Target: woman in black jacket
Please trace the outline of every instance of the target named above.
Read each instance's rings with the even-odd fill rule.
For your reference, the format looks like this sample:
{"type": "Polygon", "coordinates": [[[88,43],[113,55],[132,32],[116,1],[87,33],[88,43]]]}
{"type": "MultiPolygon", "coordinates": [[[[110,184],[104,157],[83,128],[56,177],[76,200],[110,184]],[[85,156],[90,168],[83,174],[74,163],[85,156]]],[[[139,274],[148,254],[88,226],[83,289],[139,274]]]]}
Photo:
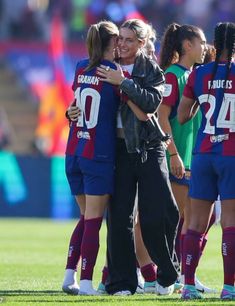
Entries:
{"type": "Polygon", "coordinates": [[[123,99],[120,109],[120,114],[118,122],[118,133],[114,193],[108,211],[108,263],[109,275],[106,289],[109,294],[127,295],[135,292],[137,287],[136,262],[132,229],[133,225],[132,215],[135,201],[135,197],[138,185],[138,206],[141,229],[144,243],[153,262],[158,266],[156,288],[156,294],[171,294],[174,288],[173,284],[177,278],[177,272],[173,260],[175,235],[179,217],[177,208],[169,182],[165,151],[162,141],[161,132],[157,125],[150,132],[152,120],[143,121],[139,120],[132,110],[133,106],[137,108],[144,114],[155,113],[162,99],[164,79],[163,73],[157,64],[146,56],[143,51],[144,46],[148,37],[148,27],[143,21],[135,19],[125,21],[120,28],[119,44],[122,70],[119,66],[117,70],[102,66],[98,68],[101,79],[119,86],[121,90],[132,102],[123,99]],[[123,70],[128,70],[130,78],[124,77],[123,70]]]}

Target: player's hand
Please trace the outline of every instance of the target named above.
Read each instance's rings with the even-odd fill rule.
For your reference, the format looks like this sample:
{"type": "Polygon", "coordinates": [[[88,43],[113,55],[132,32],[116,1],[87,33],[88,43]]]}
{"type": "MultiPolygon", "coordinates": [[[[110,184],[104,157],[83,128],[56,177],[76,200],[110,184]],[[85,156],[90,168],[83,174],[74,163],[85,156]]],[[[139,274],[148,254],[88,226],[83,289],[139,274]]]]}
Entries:
{"type": "Polygon", "coordinates": [[[97,68],[97,73],[100,78],[101,81],[104,81],[114,85],[120,85],[125,78],[121,67],[119,64],[116,64],[117,70],[110,68],[109,66],[101,65],[98,67],[97,68]]]}
{"type": "Polygon", "coordinates": [[[71,121],[77,121],[81,111],[78,107],[79,106],[69,106],[69,108],[67,110],[68,117],[69,117],[71,121]]]}
{"type": "Polygon", "coordinates": [[[181,159],[179,155],[179,154],[171,156],[170,157],[170,170],[173,175],[179,179],[182,179],[184,175],[185,171],[185,168],[181,159]]]}

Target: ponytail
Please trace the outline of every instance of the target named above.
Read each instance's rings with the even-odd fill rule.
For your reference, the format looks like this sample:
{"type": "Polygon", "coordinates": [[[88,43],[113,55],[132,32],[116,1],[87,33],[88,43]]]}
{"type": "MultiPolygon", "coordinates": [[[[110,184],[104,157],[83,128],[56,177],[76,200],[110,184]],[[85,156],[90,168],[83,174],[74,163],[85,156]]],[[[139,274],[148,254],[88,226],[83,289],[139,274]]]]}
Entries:
{"type": "Polygon", "coordinates": [[[183,42],[186,40],[192,41],[195,37],[200,38],[200,35],[201,29],[195,26],[186,24],[181,26],[180,25],[176,23],[171,23],[167,28],[164,34],[161,46],[160,59],[160,65],[163,70],[166,70],[170,65],[175,63],[179,61],[179,59],[184,53],[183,46],[183,42]]]}
{"type": "Polygon", "coordinates": [[[95,24],[91,25],[88,31],[86,42],[89,56],[89,64],[87,68],[86,69],[87,71],[99,65],[101,61],[103,58],[104,53],[108,47],[110,43],[111,38],[114,36],[118,37],[119,33],[117,26],[113,23],[109,21],[102,21],[97,24],[95,24]]]}
{"type": "Polygon", "coordinates": [[[98,24],[95,24],[91,25],[88,31],[87,38],[86,42],[88,51],[89,59],[89,64],[86,70],[89,70],[98,65],[99,65],[103,55],[102,53],[101,42],[99,31],[99,26],[98,24]]]}
{"type": "Polygon", "coordinates": [[[161,45],[160,58],[160,67],[164,70],[165,70],[173,63],[177,56],[176,53],[176,48],[177,32],[180,26],[180,25],[176,23],[171,23],[167,28],[164,34],[161,45]]]}

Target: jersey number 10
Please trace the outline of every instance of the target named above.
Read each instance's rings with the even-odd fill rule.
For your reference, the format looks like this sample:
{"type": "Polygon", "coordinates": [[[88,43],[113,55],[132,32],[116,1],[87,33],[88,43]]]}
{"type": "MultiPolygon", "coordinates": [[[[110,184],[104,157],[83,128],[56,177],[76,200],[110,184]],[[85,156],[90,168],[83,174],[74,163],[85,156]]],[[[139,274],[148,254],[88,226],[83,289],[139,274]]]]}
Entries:
{"type": "Polygon", "coordinates": [[[80,87],[76,89],[75,94],[76,104],[80,110],[80,114],[78,118],[77,125],[77,126],[82,127],[84,126],[84,122],[88,129],[92,129],[93,128],[97,125],[98,119],[99,110],[101,97],[98,91],[92,88],[85,88],[81,90],[81,88],[80,87]],[[88,113],[87,101],[88,103],[88,97],[90,97],[90,101],[91,105],[88,113]]]}

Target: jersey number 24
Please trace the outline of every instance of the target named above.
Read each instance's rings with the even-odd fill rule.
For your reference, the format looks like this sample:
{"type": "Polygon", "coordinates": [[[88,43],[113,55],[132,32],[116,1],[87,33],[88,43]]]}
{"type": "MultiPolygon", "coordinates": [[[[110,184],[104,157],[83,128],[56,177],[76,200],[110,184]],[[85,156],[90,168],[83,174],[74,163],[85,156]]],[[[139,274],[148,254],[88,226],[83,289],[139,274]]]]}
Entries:
{"type": "Polygon", "coordinates": [[[206,122],[205,128],[203,132],[207,134],[215,134],[215,128],[225,128],[229,129],[229,132],[235,132],[235,95],[226,93],[225,92],[223,101],[221,105],[215,125],[212,125],[211,121],[213,120],[212,116],[213,116],[216,106],[216,99],[213,95],[209,95],[209,99],[207,94],[200,95],[198,99],[200,104],[207,103],[209,103],[209,109],[206,114],[205,116],[207,121],[206,122]]]}

